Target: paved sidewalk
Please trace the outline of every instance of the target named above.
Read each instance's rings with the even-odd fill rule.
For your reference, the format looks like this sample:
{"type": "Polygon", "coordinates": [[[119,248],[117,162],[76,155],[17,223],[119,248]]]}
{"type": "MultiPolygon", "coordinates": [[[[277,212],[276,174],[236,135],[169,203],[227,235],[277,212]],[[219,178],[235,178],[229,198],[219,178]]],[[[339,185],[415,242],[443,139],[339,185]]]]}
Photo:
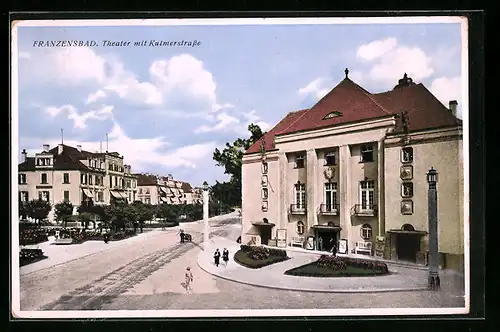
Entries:
{"type": "MultiPolygon", "coordinates": [[[[288,290],[316,292],[347,293],[410,291],[427,290],[427,271],[423,270],[391,265],[389,267],[391,274],[386,276],[366,277],[328,278],[302,277],[285,275],[285,271],[317,260],[317,254],[306,253],[295,250],[287,250],[289,260],[271,265],[258,269],[249,269],[235,262],[232,258],[239,249],[239,244],[223,238],[213,238],[205,251],[201,252],[198,257],[198,264],[202,270],[218,277],[240,283],[263,287],[288,290]],[[225,247],[229,249],[231,258],[227,267],[222,266],[216,267],[213,262],[212,254],[216,247],[221,249],[225,247]]],[[[447,277],[454,278],[449,271],[442,271],[443,278],[442,289],[456,291],[454,283],[446,284],[447,277]]]]}

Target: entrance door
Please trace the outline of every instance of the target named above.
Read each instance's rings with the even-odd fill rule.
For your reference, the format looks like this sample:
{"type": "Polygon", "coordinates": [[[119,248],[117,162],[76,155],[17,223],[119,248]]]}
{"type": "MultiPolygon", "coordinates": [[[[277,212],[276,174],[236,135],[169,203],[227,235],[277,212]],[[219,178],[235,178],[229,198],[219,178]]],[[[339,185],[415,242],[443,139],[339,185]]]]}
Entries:
{"type": "Polygon", "coordinates": [[[410,234],[398,234],[397,237],[396,248],[398,259],[407,261],[416,262],[416,256],[420,246],[420,239],[418,235],[410,234]]]}
{"type": "Polygon", "coordinates": [[[335,244],[338,249],[338,232],[328,231],[319,231],[318,234],[318,238],[319,244],[318,249],[321,251],[329,251],[331,250],[333,245],[335,244]]]}
{"type": "Polygon", "coordinates": [[[261,243],[261,244],[266,245],[268,245],[268,241],[270,240],[271,236],[271,229],[268,227],[261,227],[260,231],[261,243]]]}

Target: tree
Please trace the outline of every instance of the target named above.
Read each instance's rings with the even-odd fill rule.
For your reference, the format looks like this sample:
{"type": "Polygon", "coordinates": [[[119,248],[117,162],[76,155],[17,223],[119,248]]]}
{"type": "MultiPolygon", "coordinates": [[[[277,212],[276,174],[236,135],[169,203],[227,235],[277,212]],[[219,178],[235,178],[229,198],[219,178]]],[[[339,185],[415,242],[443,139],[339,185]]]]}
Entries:
{"type": "Polygon", "coordinates": [[[158,206],[158,211],[157,215],[165,221],[168,222],[178,221],[177,218],[178,217],[174,210],[175,209],[174,205],[163,203],[159,205],[158,206]]]}
{"type": "Polygon", "coordinates": [[[55,219],[60,222],[64,222],[64,227],[66,227],[67,221],[72,217],[74,208],[72,203],[70,202],[65,202],[67,201],[58,203],[54,206],[55,210],[55,219]]]}
{"type": "Polygon", "coordinates": [[[36,200],[33,200],[27,203],[26,206],[26,212],[27,216],[32,218],[36,220],[38,220],[38,225],[40,225],[41,221],[46,219],[52,208],[50,203],[47,201],[40,199],[36,200]]]}
{"type": "Polygon", "coordinates": [[[145,204],[140,201],[134,201],[131,206],[135,209],[137,221],[139,222],[140,231],[142,234],[144,223],[147,221],[152,220],[156,212],[156,210],[153,206],[149,204],[145,204]]]}
{"type": "Polygon", "coordinates": [[[27,202],[21,201],[20,200],[18,205],[19,211],[19,217],[22,221],[22,219],[26,219],[27,215],[27,202]]]}
{"type": "Polygon", "coordinates": [[[114,214],[114,207],[109,205],[105,205],[107,206],[94,206],[94,212],[100,219],[104,226],[109,227],[113,218],[114,214]]]}
{"type": "Polygon", "coordinates": [[[219,200],[227,204],[235,206],[241,206],[241,179],[242,159],[245,151],[265,134],[258,125],[251,124],[247,127],[250,133],[250,137],[247,139],[238,138],[232,143],[226,143],[225,148],[221,151],[216,148],[213,154],[213,159],[217,162],[217,166],[225,167],[224,173],[230,175],[230,182],[218,183],[216,185],[220,184],[219,190],[212,194],[219,200]]]}
{"type": "Polygon", "coordinates": [[[94,223],[94,228],[95,226],[95,222],[92,217],[97,215],[96,214],[96,208],[94,205],[92,200],[85,200],[84,202],[83,200],[77,210],[79,214],[78,218],[80,222],[82,222],[84,229],[87,229],[89,221],[93,221],[94,223]]]}

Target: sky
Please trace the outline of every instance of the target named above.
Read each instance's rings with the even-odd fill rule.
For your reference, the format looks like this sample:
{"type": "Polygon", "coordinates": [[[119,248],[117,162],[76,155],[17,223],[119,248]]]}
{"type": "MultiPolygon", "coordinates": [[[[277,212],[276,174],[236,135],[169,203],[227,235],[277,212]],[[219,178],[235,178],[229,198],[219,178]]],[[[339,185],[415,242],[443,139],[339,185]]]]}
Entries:
{"type": "Polygon", "coordinates": [[[345,77],[344,69],[349,67],[349,78],[373,93],[391,90],[405,72],[417,83],[422,83],[447,107],[449,100],[458,100],[458,117],[462,113],[461,28],[459,23],[413,24],[339,24],[158,26],[18,27],[18,84],[19,150],[26,149],[31,156],[40,151],[44,143],[54,146],[60,143],[62,130],[65,144],[75,146],[79,144],[87,151],[106,150],[106,133],[108,137],[108,151],[118,151],[133,171],[173,175],[177,179],[199,186],[204,180],[211,184],[229,179],[212,158],[214,150],[239,137],[248,137],[247,125],[254,122],[267,131],[289,112],[311,107],[345,77]],[[43,41],[95,41],[96,45],[73,47],[40,46],[43,41]],[[179,41],[194,42],[189,46],[151,46],[149,41],[179,41]],[[131,42],[128,46],[103,46],[105,40],[116,42],[131,42]],[[134,46],[135,41],[145,41],[147,46],[134,46]]]}

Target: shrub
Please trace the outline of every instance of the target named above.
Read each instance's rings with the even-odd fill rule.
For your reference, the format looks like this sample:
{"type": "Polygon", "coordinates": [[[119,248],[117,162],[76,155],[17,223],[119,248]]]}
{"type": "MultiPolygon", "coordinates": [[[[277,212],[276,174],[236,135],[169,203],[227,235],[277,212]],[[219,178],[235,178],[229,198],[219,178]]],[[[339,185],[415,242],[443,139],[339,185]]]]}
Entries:
{"type": "Polygon", "coordinates": [[[19,255],[20,266],[26,265],[41,259],[44,258],[43,251],[40,249],[24,249],[24,248],[20,250],[19,255]]]}
{"type": "Polygon", "coordinates": [[[352,267],[363,269],[372,270],[383,273],[388,273],[388,268],[386,264],[382,262],[367,260],[344,257],[330,256],[322,255],[315,264],[319,267],[332,269],[336,271],[341,270],[345,270],[348,265],[352,267]]]}
{"type": "Polygon", "coordinates": [[[46,230],[42,229],[25,229],[19,232],[19,241],[20,245],[30,245],[37,244],[43,242],[48,241],[48,235],[46,230]]]}
{"type": "Polygon", "coordinates": [[[240,247],[241,251],[245,253],[251,258],[255,260],[261,260],[269,258],[270,256],[279,257],[287,257],[286,251],[284,250],[257,246],[241,245],[240,247]]]}

